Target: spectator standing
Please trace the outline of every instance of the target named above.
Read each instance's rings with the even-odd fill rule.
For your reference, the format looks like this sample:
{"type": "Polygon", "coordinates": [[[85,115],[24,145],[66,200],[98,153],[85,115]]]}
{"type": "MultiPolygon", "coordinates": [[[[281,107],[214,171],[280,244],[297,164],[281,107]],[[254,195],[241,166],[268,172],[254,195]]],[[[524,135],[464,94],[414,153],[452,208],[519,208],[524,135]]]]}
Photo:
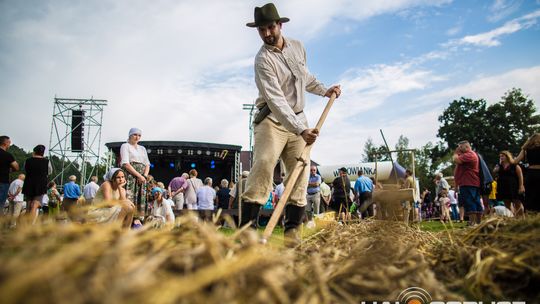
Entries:
{"type": "Polygon", "coordinates": [[[47,188],[47,193],[49,209],[49,216],[53,216],[59,213],[60,209],[61,201],[61,197],[59,192],[56,187],[56,182],[52,181],[48,183],[47,188]]]}
{"type": "Polygon", "coordinates": [[[279,201],[279,200],[283,194],[283,193],[285,190],[284,179],[285,181],[285,173],[281,173],[280,180],[279,178],[280,183],[275,187],[275,191],[274,191],[276,196],[276,200],[279,201]]]}
{"type": "Polygon", "coordinates": [[[344,220],[350,219],[349,210],[351,202],[349,196],[351,189],[350,185],[350,181],[348,177],[347,170],[345,167],[339,168],[339,176],[335,178],[332,183],[333,193],[332,197],[333,197],[334,208],[338,213],[338,220],[340,217],[344,220]]]}
{"type": "Polygon", "coordinates": [[[516,165],[521,161],[527,161],[528,164],[525,182],[525,209],[540,212],[540,137],[540,133],[535,133],[530,137],[522,147],[520,153],[514,161],[516,165]]]}
{"type": "MultiPolygon", "coordinates": [[[[406,201],[402,202],[402,204],[403,208],[404,220],[405,223],[409,223],[409,219],[415,220],[415,210],[416,210],[414,201],[406,201]]],[[[402,187],[404,189],[413,189],[413,197],[416,197],[415,192],[415,182],[411,170],[407,169],[405,173],[406,173],[406,175],[404,183],[402,187]]]]}
{"type": "Polygon", "coordinates": [[[450,186],[448,182],[444,179],[443,174],[439,172],[435,175],[436,193],[437,198],[438,198],[442,190],[444,190],[448,191],[450,188],[450,186]]]}
{"type": "MultiPolygon", "coordinates": [[[[12,154],[7,151],[11,145],[11,140],[8,136],[0,136],[0,210],[3,211],[4,205],[8,196],[8,192],[10,184],[9,181],[9,173],[12,171],[19,171],[19,164],[15,160],[12,154]]],[[[0,214],[4,214],[1,211],[0,214]]]]}
{"type": "Polygon", "coordinates": [[[459,220],[458,203],[457,194],[453,187],[449,187],[451,188],[448,191],[448,198],[450,199],[451,217],[452,220],[457,221],[459,220]]]}
{"type": "Polygon", "coordinates": [[[32,224],[35,224],[38,216],[38,209],[40,208],[43,197],[47,192],[48,177],[52,172],[52,167],[49,160],[44,157],[45,150],[45,146],[41,145],[37,145],[33,150],[32,157],[28,158],[25,162],[24,168],[26,173],[26,177],[23,189],[23,193],[25,196],[25,200],[27,203],[27,213],[30,218],[32,224]]]}
{"type": "Polygon", "coordinates": [[[120,151],[121,162],[120,163],[122,168],[125,172],[127,177],[126,190],[127,198],[133,202],[137,208],[138,212],[144,214],[147,208],[146,201],[146,185],[150,168],[150,164],[147,152],[145,147],[138,144],[142,135],[142,131],[137,128],[132,128],[129,130],[128,141],[121,146],[120,151]]]}
{"type": "Polygon", "coordinates": [[[63,210],[67,212],[70,219],[74,220],[74,211],[77,206],[78,200],[81,195],[81,191],[80,186],[75,183],[77,179],[75,175],[71,175],[68,179],[70,179],[68,183],[64,184],[63,189],[64,195],[63,204],[63,210]]]}
{"type": "Polygon", "coordinates": [[[320,185],[322,181],[321,175],[317,174],[317,170],[316,166],[310,166],[310,174],[308,178],[307,193],[306,197],[307,201],[306,210],[307,218],[311,223],[314,214],[320,214],[320,185]]]}
{"type": "Polygon", "coordinates": [[[497,188],[496,197],[497,201],[503,201],[507,209],[509,209],[516,216],[520,216],[524,215],[523,205],[519,198],[519,195],[525,192],[523,176],[522,171],[519,165],[514,164],[514,159],[509,151],[502,151],[499,156],[499,164],[495,170],[498,175],[497,182],[497,188]]]}
{"type": "Polygon", "coordinates": [[[424,212],[423,218],[430,219],[433,217],[433,205],[434,205],[431,199],[431,192],[426,188],[424,188],[424,190],[421,195],[422,205],[422,209],[423,207],[425,214],[424,212]]]}
{"type": "Polygon", "coordinates": [[[184,194],[188,186],[187,180],[190,176],[186,173],[184,173],[180,176],[172,179],[168,186],[168,190],[170,194],[171,199],[174,203],[176,210],[182,210],[184,207],[185,197],[184,199],[184,194]]]}
{"type": "MultiPolygon", "coordinates": [[[[323,213],[327,211],[325,210],[328,210],[331,203],[331,199],[332,193],[329,185],[327,184],[323,181],[320,186],[321,192],[320,191],[322,203],[320,204],[321,208],[320,212],[323,213]]],[[[277,194],[277,190],[276,188],[276,192],[277,194]]]]}
{"type": "Polygon", "coordinates": [[[497,182],[498,176],[497,178],[498,165],[496,165],[493,171],[493,175],[492,173],[494,179],[491,184],[491,189],[490,193],[488,197],[489,203],[490,208],[498,205],[497,196],[497,182]]]}
{"type": "Polygon", "coordinates": [[[443,223],[449,221],[450,221],[450,200],[448,196],[447,190],[443,189],[439,194],[439,198],[437,200],[439,201],[441,208],[441,212],[440,221],[443,223]]]}
{"type": "Polygon", "coordinates": [[[460,141],[453,155],[453,161],[455,162],[456,166],[454,175],[456,184],[459,188],[458,200],[463,204],[465,213],[469,218],[469,223],[472,225],[480,223],[483,210],[482,204],[480,200],[480,194],[479,159],[477,154],[472,151],[469,141],[460,141]]]}
{"type": "Polygon", "coordinates": [[[217,203],[218,208],[223,209],[228,209],[229,205],[230,195],[230,190],[228,187],[229,183],[228,183],[227,179],[222,179],[220,183],[220,187],[218,191],[216,193],[218,204],[217,203]]]}
{"type": "Polygon", "coordinates": [[[372,199],[372,195],[374,188],[372,180],[364,175],[363,174],[363,170],[359,168],[358,173],[358,177],[356,181],[354,186],[355,194],[355,201],[361,210],[366,209],[362,215],[363,219],[374,215],[373,205],[372,199]]]}
{"type": "Polygon", "coordinates": [[[193,169],[189,171],[189,177],[190,177],[187,181],[188,185],[184,196],[186,206],[187,204],[187,209],[194,210],[198,209],[197,204],[197,192],[203,185],[203,183],[201,179],[197,178],[198,174],[197,170],[193,169]]]}
{"type": "Polygon", "coordinates": [[[11,218],[10,228],[16,227],[16,223],[23,209],[24,201],[24,196],[22,192],[23,187],[25,178],[25,174],[19,174],[18,178],[16,179],[10,184],[8,192],[9,210],[9,214],[11,218]]]}
{"type": "Polygon", "coordinates": [[[204,221],[205,220],[211,220],[211,216],[214,209],[214,206],[217,202],[216,192],[212,186],[213,181],[210,177],[206,177],[204,182],[204,186],[200,187],[197,191],[197,200],[198,210],[201,210],[200,213],[204,221]]]}
{"type": "Polygon", "coordinates": [[[85,199],[85,205],[89,205],[93,204],[93,201],[99,188],[99,186],[97,183],[98,179],[97,176],[92,176],[89,183],[84,186],[83,191],[83,195],[85,199]]]}

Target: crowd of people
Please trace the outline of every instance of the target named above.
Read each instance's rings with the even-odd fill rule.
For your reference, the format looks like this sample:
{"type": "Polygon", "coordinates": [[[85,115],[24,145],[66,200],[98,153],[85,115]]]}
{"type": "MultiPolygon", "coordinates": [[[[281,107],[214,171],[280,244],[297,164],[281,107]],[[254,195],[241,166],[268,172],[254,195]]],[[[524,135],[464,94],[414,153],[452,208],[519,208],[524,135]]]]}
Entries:
{"type": "MultiPolygon", "coordinates": [[[[10,216],[10,225],[15,228],[21,214],[25,213],[29,223],[35,224],[40,213],[48,217],[58,217],[63,214],[72,221],[119,222],[124,227],[139,227],[146,220],[173,224],[176,210],[198,210],[203,219],[210,220],[216,209],[238,209],[238,186],[224,178],[215,186],[212,178],[199,179],[197,170],[193,169],[174,178],[166,186],[149,175],[149,163],[145,148],[138,143],[142,135],[141,129],[132,128],[126,143],[122,145],[120,155],[121,168],[112,168],[103,177],[103,182],[99,185],[97,176],[92,176],[84,187],[78,186],[76,176],[72,175],[59,191],[55,182],[48,179],[52,171],[50,162],[45,156],[45,146],[37,145],[33,150],[32,156],[25,161],[22,172],[10,183],[9,172],[21,169],[19,165],[7,150],[11,144],[10,137],[0,136],[0,159],[1,169],[0,198],[5,203],[5,209],[10,216]]],[[[417,202],[402,201],[405,220],[433,220],[462,222],[467,218],[470,224],[478,224],[484,215],[494,213],[504,216],[524,217],[526,211],[538,211],[538,173],[540,169],[540,134],[536,133],[524,144],[520,153],[515,159],[509,151],[501,151],[499,161],[489,173],[494,179],[484,188],[481,171],[481,156],[474,152],[467,141],[460,142],[453,158],[456,165],[453,183],[449,183],[442,173],[437,173],[434,178],[433,193],[425,186],[417,202]]],[[[301,220],[310,227],[314,227],[314,216],[332,210],[336,212],[338,221],[374,217],[377,211],[377,203],[372,200],[374,191],[382,187],[359,170],[357,179],[351,184],[346,168],[339,168],[339,175],[328,185],[317,172],[317,166],[311,166],[305,195],[307,204],[301,220]]],[[[284,173],[270,191],[263,209],[273,209],[284,192],[284,173]]],[[[407,170],[401,187],[416,189],[411,170],[407,170]]],[[[244,191],[250,171],[243,171],[240,183],[244,191]]],[[[251,224],[257,227],[258,219],[251,224]]]]}
{"type": "Polygon", "coordinates": [[[9,225],[13,227],[22,222],[36,224],[40,215],[47,218],[62,219],[79,222],[118,222],[124,227],[139,227],[145,222],[174,223],[175,218],[174,209],[203,210],[203,218],[211,218],[211,212],[216,208],[233,208],[234,196],[229,195],[234,185],[223,178],[219,187],[214,190],[212,178],[207,177],[204,182],[197,177],[198,173],[193,169],[172,180],[167,187],[161,182],[154,180],[149,173],[149,163],[146,149],[138,143],[142,135],[141,129],[132,128],[129,133],[127,142],[120,147],[120,168],[111,168],[103,177],[103,182],[98,184],[98,176],[92,176],[86,185],[80,186],[75,175],[69,176],[67,182],[58,189],[55,181],[48,181],[52,171],[51,162],[45,156],[45,146],[37,145],[33,150],[32,156],[24,161],[23,173],[19,174],[17,178],[10,182],[8,173],[22,169],[13,156],[7,151],[11,145],[11,139],[7,136],[0,136],[0,202],[2,202],[2,214],[10,216],[9,225]]]}

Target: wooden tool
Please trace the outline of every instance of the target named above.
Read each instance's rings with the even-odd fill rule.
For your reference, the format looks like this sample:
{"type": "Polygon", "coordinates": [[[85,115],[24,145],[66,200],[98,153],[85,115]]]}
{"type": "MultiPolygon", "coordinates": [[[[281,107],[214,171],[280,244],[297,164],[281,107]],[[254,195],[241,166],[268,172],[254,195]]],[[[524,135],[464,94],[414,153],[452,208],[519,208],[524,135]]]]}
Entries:
{"type": "MultiPolygon", "coordinates": [[[[279,200],[267,225],[263,233],[262,242],[265,243],[269,239],[282,213],[294,187],[298,178],[304,167],[309,165],[306,161],[309,157],[313,144],[309,145],[306,145],[300,156],[298,157],[297,164],[289,175],[284,192],[279,200]]],[[[315,129],[320,130],[333,104],[336,96],[333,92],[328,102],[315,127],[315,129]]]]}

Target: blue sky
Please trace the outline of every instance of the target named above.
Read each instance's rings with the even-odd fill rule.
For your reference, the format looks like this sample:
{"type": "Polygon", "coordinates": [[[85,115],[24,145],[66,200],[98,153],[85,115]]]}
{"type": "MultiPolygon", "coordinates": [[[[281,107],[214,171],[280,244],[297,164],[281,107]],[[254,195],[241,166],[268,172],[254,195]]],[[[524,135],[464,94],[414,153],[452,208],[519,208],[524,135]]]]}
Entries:
{"type": "MultiPolygon", "coordinates": [[[[39,142],[48,145],[52,118],[54,96],[69,98],[97,98],[110,100],[104,112],[103,142],[123,141],[130,127],[137,126],[143,130],[143,140],[176,140],[212,142],[249,146],[248,117],[241,104],[253,102],[257,94],[253,78],[253,58],[261,44],[256,31],[244,25],[253,20],[253,7],[266,1],[178,1],[65,1],[0,1],[0,104],[3,116],[0,125],[0,133],[10,135],[14,143],[28,150],[39,142]]],[[[283,26],[283,35],[303,41],[308,52],[308,67],[324,84],[342,84],[343,95],[333,107],[311,157],[322,164],[352,163],[360,159],[365,141],[370,137],[377,143],[382,143],[378,129],[383,129],[390,145],[394,145],[401,133],[409,138],[413,148],[437,139],[438,117],[451,101],[460,97],[483,98],[494,104],[511,87],[522,88],[540,107],[540,1],[452,1],[448,0],[310,1],[275,1],[281,15],[292,19],[283,26]]],[[[326,101],[316,96],[309,96],[306,110],[310,123],[314,125],[326,101]]]]}

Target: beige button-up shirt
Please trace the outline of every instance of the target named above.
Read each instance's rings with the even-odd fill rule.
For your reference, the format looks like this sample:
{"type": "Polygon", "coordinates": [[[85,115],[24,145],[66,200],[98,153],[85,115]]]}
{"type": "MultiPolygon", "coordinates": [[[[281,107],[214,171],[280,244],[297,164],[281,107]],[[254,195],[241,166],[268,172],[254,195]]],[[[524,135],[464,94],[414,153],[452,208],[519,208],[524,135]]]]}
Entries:
{"type": "Polygon", "coordinates": [[[317,80],[314,76],[310,74],[306,64],[306,52],[301,42],[292,39],[284,38],[284,44],[283,51],[275,47],[264,44],[260,49],[255,58],[255,81],[259,91],[259,95],[256,101],[256,107],[260,109],[267,103],[272,113],[268,117],[273,120],[280,123],[288,130],[296,134],[300,134],[304,130],[308,128],[307,119],[303,111],[305,106],[305,91],[318,95],[323,96],[327,90],[324,85],[317,80]]]}

